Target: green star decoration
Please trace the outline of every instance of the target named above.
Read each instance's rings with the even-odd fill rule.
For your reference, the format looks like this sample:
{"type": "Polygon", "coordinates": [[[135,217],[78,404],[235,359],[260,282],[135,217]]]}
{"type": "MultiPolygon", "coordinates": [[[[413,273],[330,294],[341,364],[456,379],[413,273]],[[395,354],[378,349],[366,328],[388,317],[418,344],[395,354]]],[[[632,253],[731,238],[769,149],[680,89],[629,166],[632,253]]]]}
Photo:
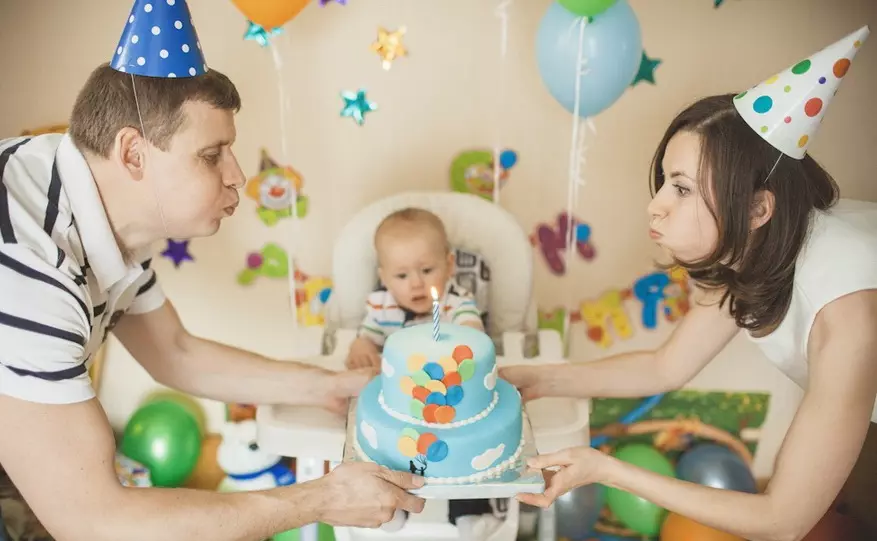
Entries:
{"type": "Polygon", "coordinates": [[[364,122],[366,113],[377,110],[377,105],[366,98],[366,90],[359,89],[356,93],[345,91],[340,94],[344,101],[344,107],[340,114],[343,117],[348,117],[352,118],[361,126],[364,122]]]}
{"type": "Polygon", "coordinates": [[[263,48],[269,44],[269,37],[282,33],[282,28],[280,27],[275,28],[268,32],[261,26],[253,22],[249,22],[249,26],[244,36],[244,40],[253,40],[260,44],[263,48]]]}
{"type": "Polygon", "coordinates": [[[714,7],[717,8],[721,6],[724,0],[714,0],[714,7]]]}
{"type": "Polygon", "coordinates": [[[662,60],[655,58],[653,59],[648,57],[645,51],[643,50],[641,62],[634,80],[631,84],[633,87],[641,81],[647,81],[655,85],[654,71],[662,61],[662,60]]]}

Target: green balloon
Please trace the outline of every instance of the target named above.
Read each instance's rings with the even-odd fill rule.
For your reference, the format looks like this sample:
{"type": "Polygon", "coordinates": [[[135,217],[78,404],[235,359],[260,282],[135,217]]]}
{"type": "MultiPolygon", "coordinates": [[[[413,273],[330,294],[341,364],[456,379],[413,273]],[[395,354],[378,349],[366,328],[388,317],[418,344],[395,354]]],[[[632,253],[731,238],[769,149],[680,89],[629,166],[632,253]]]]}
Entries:
{"type": "MultiPolygon", "coordinates": [[[[606,496],[607,505],[619,521],[632,530],[647,536],[655,536],[659,534],[667,512],[666,510],[645,499],[625,491],[611,487],[607,487],[606,496]]],[[[675,478],[675,471],[673,466],[667,458],[653,447],[643,444],[629,444],[618,449],[613,455],[618,459],[662,475],[675,478]]]]}
{"type": "MultiPolygon", "coordinates": [[[[420,419],[423,419],[423,410],[425,405],[416,399],[413,399],[410,404],[410,411],[413,417],[420,419]]],[[[411,437],[416,441],[419,436],[420,435],[416,435],[411,437]]],[[[403,429],[403,435],[405,435],[405,431],[403,429]]]]}
{"type": "Polygon", "coordinates": [[[143,406],[137,410],[126,425],[121,445],[121,452],[125,456],[141,463],[150,469],[152,485],[159,487],[177,487],[183,484],[194,469],[201,451],[201,431],[195,418],[187,408],[175,401],[169,400],[157,400],[143,406]]]}
{"type": "Polygon", "coordinates": [[[475,370],[475,364],[474,360],[470,359],[465,359],[458,367],[458,372],[460,376],[462,381],[464,382],[471,378],[474,374],[475,370]]]}
{"type": "Polygon", "coordinates": [[[603,12],[615,3],[616,0],[557,0],[562,6],[575,15],[593,17],[603,12]]]}
{"type": "Polygon", "coordinates": [[[416,385],[422,387],[426,385],[431,379],[429,375],[423,370],[419,370],[411,375],[412,380],[414,381],[416,385]]]}

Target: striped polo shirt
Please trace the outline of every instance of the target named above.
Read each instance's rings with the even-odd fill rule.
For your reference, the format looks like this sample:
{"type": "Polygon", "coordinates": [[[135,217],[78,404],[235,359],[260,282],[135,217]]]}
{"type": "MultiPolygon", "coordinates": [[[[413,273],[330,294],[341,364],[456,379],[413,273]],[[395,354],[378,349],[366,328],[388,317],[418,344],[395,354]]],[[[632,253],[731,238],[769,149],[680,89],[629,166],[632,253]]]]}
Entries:
{"type": "Polygon", "coordinates": [[[150,253],[146,250],[127,258],[121,252],[111,228],[96,185],[86,161],[66,133],[0,140],[0,321],[0,393],[33,402],[60,404],[84,401],[95,396],[87,370],[91,356],[97,352],[111,329],[124,313],[143,313],[160,307],[166,299],[150,267],[150,253]]]}

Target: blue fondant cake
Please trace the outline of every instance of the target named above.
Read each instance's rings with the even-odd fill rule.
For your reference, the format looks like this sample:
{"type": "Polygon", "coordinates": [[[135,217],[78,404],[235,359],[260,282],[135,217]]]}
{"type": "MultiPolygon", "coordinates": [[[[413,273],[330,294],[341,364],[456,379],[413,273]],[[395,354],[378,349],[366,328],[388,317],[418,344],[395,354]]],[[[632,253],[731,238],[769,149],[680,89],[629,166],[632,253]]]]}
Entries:
{"type": "Polygon", "coordinates": [[[403,329],[390,335],[384,346],[381,376],[373,379],[360,394],[357,404],[356,448],[363,457],[396,470],[410,471],[426,477],[432,483],[466,483],[497,476],[510,467],[521,453],[522,435],[521,396],[513,386],[498,378],[494,345],[486,334],[470,327],[442,324],[438,341],[433,340],[433,325],[426,324],[403,329]]]}

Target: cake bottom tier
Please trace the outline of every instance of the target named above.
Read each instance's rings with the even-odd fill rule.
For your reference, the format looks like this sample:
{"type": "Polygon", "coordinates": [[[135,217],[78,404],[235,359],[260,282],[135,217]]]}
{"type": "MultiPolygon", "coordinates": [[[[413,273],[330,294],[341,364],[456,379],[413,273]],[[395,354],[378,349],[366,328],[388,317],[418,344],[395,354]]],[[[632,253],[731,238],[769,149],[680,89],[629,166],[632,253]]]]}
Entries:
{"type": "Polygon", "coordinates": [[[498,400],[495,408],[483,419],[461,426],[445,428],[407,423],[388,414],[381,406],[378,399],[381,388],[381,378],[375,377],[361,392],[357,402],[355,447],[362,459],[369,460],[395,470],[412,472],[427,478],[430,483],[458,484],[478,481],[497,476],[514,465],[522,450],[522,409],[520,395],[513,386],[502,380],[497,381],[498,400]]]}

